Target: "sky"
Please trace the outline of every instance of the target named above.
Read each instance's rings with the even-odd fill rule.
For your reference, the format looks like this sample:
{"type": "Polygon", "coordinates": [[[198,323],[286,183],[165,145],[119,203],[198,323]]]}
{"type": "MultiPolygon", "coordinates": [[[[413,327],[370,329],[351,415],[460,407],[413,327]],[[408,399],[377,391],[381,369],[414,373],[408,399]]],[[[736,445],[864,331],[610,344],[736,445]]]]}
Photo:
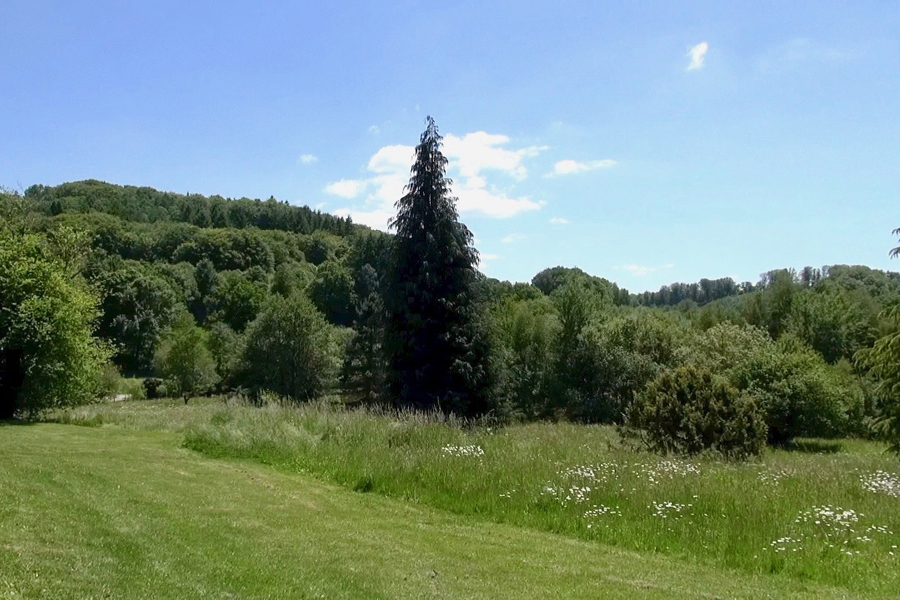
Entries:
{"type": "Polygon", "coordinates": [[[473,231],[486,275],[524,282],[546,266],[576,266],[638,292],[673,282],[725,277],[755,282],[761,273],[775,268],[851,264],[898,270],[887,254],[897,242],[900,173],[900,4],[896,2],[577,2],[573,1],[381,2],[169,2],[4,0],[0,5],[0,185],[13,189],[91,178],[176,192],[283,200],[353,217],[353,221],[384,229],[408,178],[413,150],[430,114],[442,133],[461,220],[473,231]]]}

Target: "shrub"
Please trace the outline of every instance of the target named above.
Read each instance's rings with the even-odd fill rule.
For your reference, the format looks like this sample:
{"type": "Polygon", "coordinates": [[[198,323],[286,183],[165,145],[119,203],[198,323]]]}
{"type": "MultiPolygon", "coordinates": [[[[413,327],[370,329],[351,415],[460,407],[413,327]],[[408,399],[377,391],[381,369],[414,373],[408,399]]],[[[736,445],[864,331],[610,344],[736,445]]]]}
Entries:
{"type": "Polygon", "coordinates": [[[766,437],[766,426],[761,413],[753,399],[742,395],[724,380],[701,368],[687,366],[664,372],[647,386],[646,390],[638,397],[627,413],[628,432],[639,437],[649,449],[660,452],[692,455],[709,450],[730,458],[739,459],[759,454],[764,446],[766,437]]]}
{"type": "Polygon", "coordinates": [[[842,432],[846,424],[846,416],[843,405],[842,389],[828,373],[823,359],[813,351],[786,340],[753,353],[737,364],[730,375],[732,383],[756,399],[764,413],[768,429],[769,443],[783,445],[795,437],[829,437],[842,432]]]}
{"type": "Polygon", "coordinates": [[[852,377],[847,377],[829,365],[800,339],[788,333],[774,343],[762,329],[723,323],[708,330],[700,336],[692,358],[693,363],[725,377],[739,390],[755,398],[766,419],[770,444],[781,445],[798,436],[829,436],[846,433],[859,433],[862,426],[861,390],[852,377]]]}
{"type": "Polygon", "coordinates": [[[633,400],[664,368],[678,364],[681,341],[685,333],[676,322],[661,318],[647,310],[600,321],[596,319],[582,329],[574,348],[568,351],[573,376],[569,377],[566,409],[569,417],[582,422],[622,422],[623,415],[633,400]]]}
{"type": "Polygon", "coordinates": [[[142,383],[145,395],[146,399],[154,399],[164,397],[164,381],[160,378],[145,378],[142,383]]]}
{"type": "Polygon", "coordinates": [[[318,397],[332,384],[339,365],[340,348],[338,339],[333,329],[305,295],[296,293],[289,298],[274,295],[269,298],[261,314],[248,328],[237,379],[239,384],[248,388],[257,396],[266,390],[295,401],[306,401],[318,397]]]}
{"type": "Polygon", "coordinates": [[[0,220],[0,419],[9,419],[17,413],[31,416],[47,409],[83,404],[96,398],[101,392],[102,375],[111,353],[107,345],[93,337],[98,301],[95,292],[87,287],[81,278],[48,248],[46,238],[37,235],[16,233],[7,222],[0,220]]]}
{"type": "Polygon", "coordinates": [[[190,396],[206,392],[212,388],[218,381],[213,358],[206,345],[206,332],[196,325],[190,313],[183,311],[173,326],[163,338],[156,353],[155,362],[157,374],[165,380],[170,392],[182,395],[186,404],[190,396]]]}

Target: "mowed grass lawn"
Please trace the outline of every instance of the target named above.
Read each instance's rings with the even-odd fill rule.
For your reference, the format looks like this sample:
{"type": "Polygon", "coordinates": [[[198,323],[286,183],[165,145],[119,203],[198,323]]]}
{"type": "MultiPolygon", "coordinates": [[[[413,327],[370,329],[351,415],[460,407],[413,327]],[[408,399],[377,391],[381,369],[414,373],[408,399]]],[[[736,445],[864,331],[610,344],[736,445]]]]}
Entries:
{"type": "Polygon", "coordinates": [[[839,598],[858,597],[846,590],[805,583],[790,577],[734,573],[658,555],[643,555],[568,537],[464,517],[372,494],[363,494],[250,461],[213,459],[181,447],[181,437],[174,432],[136,430],[116,426],[87,428],[67,424],[0,425],[0,598],[406,598],[839,598]]]}

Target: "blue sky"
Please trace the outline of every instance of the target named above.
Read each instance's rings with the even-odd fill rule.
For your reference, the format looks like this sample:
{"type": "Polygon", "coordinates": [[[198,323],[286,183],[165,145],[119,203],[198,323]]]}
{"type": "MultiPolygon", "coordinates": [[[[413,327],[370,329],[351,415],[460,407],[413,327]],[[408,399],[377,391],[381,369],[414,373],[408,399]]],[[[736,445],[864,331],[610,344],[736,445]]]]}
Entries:
{"type": "Polygon", "coordinates": [[[577,266],[639,292],[668,282],[727,276],[752,281],[771,268],[842,263],[897,269],[888,257],[900,215],[894,210],[900,190],[900,4],[893,2],[711,2],[707,3],[481,2],[56,2],[5,0],[0,7],[0,184],[13,188],[91,178],[181,192],[285,199],[381,226],[407,177],[410,152],[430,113],[444,134],[462,220],[474,231],[486,274],[504,279],[527,280],[543,267],[577,266]]]}

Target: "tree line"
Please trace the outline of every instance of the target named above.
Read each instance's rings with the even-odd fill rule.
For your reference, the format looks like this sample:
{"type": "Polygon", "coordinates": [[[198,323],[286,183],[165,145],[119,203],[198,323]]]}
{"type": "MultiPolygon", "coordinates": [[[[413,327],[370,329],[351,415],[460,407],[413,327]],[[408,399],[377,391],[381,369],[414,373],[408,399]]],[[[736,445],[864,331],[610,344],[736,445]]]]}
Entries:
{"type": "Polygon", "coordinates": [[[530,283],[501,282],[480,275],[471,234],[458,218],[436,125],[430,119],[416,149],[416,160],[389,235],[284,203],[208,198],[88,181],[3,194],[0,260],[0,384],[4,418],[110,394],[118,373],[145,378],[144,393],[190,396],[197,393],[236,391],[256,399],[267,393],[300,402],[331,394],[348,403],[431,409],[500,420],[566,419],[589,423],[612,423],[649,446],[666,451],[714,450],[733,457],[756,453],[763,443],[784,444],[798,436],[887,436],[897,440],[897,342],[900,275],[857,266],[773,270],[762,275],[758,284],[736,284],[729,278],[666,286],[657,293],[632,294],[609,281],[574,268],[554,267],[537,273],[530,283]]]}

